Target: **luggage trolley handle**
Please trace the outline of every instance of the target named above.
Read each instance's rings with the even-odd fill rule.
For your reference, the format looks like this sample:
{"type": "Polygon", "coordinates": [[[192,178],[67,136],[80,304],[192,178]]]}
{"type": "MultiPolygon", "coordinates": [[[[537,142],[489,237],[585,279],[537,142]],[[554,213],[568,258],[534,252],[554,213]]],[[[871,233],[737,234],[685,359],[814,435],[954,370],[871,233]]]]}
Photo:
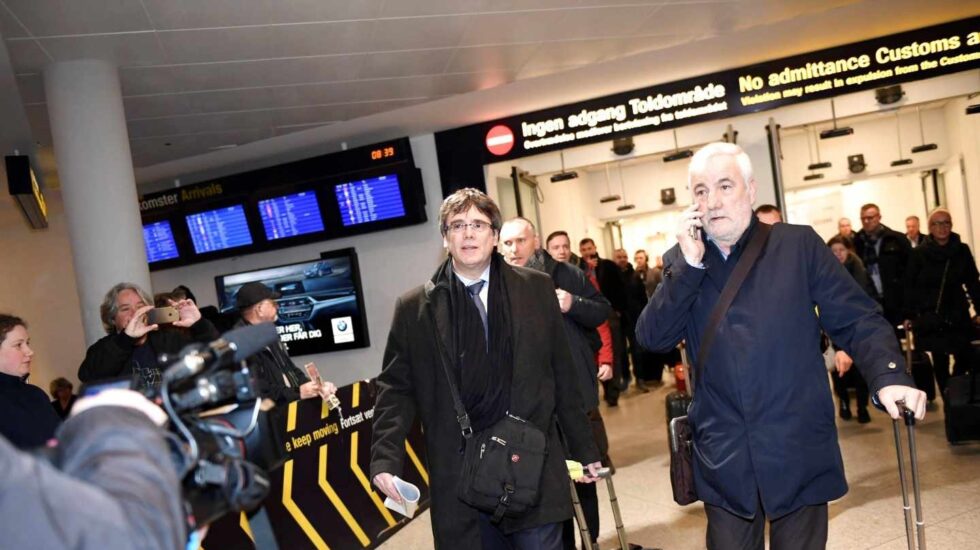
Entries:
{"type": "Polygon", "coordinates": [[[917,461],[917,450],[915,438],[915,413],[907,407],[904,401],[898,401],[897,404],[908,433],[909,447],[909,457],[914,497],[915,511],[914,528],[908,493],[908,483],[905,466],[904,454],[902,448],[899,419],[893,421],[894,434],[899,466],[899,474],[903,500],[903,508],[905,519],[908,548],[914,550],[916,540],[918,550],[926,550],[924,522],[921,501],[921,495],[920,482],[917,461]]]}

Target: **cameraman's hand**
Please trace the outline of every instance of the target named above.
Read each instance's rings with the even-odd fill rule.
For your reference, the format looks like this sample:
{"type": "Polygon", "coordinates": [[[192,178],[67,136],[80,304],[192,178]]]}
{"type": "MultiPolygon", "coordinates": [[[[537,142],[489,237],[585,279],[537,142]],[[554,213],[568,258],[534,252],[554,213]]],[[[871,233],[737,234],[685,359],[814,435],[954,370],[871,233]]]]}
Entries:
{"type": "Polygon", "coordinates": [[[393,475],[389,473],[384,472],[376,475],[373,480],[374,485],[384,494],[400,504],[405,504],[395,485],[393,475]]]}
{"type": "Polygon", "coordinates": [[[126,389],[116,389],[105,389],[94,396],[80,398],[72,407],[70,416],[74,417],[90,409],[102,406],[112,406],[128,408],[142,412],[156,424],[162,426],[166,423],[168,418],[165,412],[138,392],[126,389]]]}
{"type": "Polygon", "coordinates": [[[303,384],[299,387],[300,395],[300,399],[308,399],[321,396],[321,385],[311,381],[303,384]]]}
{"type": "Polygon", "coordinates": [[[146,325],[146,315],[150,310],[154,309],[154,305],[147,305],[136,310],[132,317],[125,327],[124,333],[131,338],[136,339],[140,339],[150,331],[157,330],[158,324],[146,325]]]}

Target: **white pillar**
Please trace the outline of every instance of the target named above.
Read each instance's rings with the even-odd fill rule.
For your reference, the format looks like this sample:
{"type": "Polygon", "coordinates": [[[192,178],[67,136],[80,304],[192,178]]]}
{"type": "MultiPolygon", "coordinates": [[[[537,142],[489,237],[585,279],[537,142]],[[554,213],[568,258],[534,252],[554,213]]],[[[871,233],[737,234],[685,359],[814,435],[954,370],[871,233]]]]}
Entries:
{"type": "Polygon", "coordinates": [[[145,256],[137,194],[119,77],[115,66],[103,60],[79,60],[50,64],[44,71],[46,99],[60,183],[64,200],[86,340],[90,343],[105,335],[100,319],[99,308],[105,292],[115,284],[124,281],[133,282],[151,292],[148,264],[145,256]]]}

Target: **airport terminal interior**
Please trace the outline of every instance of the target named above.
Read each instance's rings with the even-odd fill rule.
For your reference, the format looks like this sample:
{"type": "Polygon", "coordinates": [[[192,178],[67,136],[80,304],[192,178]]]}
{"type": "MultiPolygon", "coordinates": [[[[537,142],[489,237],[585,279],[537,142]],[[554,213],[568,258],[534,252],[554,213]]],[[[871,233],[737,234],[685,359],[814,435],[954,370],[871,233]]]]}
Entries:
{"type": "MultiPolygon", "coordinates": [[[[756,205],[775,204],[785,223],[811,226],[824,242],[838,234],[842,217],[861,230],[863,204],[877,204],[882,224],[903,234],[912,215],[928,235],[930,212],[944,207],[960,240],[975,253],[980,243],[980,2],[957,0],[331,0],[320,1],[0,0],[0,185],[0,311],[25,319],[35,353],[28,382],[45,390],[60,377],[80,387],[79,366],[89,346],[107,334],[99,313],[105,291],[122,280],[162,294],[184,284],[221,319],[229,319],[243,285],[259,282],[278,291],[279,335],[295,361],[339,386],[340,408],[290,404],[287,428],[288,467],[276,471],[267,516],[280,548],[432,548],[430,509],[408,521],[385,509],[366,476],[375,389],[398,296],[429,280],[447,254],[438,224],[441,199],[464,186],[485,190],[507,219],[520,216],[532,221],[541,237],[565,230],[576,255],[580,239],[593,238],[601,258],[645,249],[652,264],[676,243],[678,222],[693,200],[687,173],[692,152],[714,141],[736,143],[755,166],[756,205]]],[[[701,503],[681,507],[672,501],[665,399],[679,387],[670,368],[660,382],[624,391],[615,407],[600,399],[616,471],[614,483],[627,541],[646,549],[705,549],[706,514],[701,503]]],[[[830,549],[897,549],[907,547],[892,420],[873,410],[869,424],[836,418],[849,493],[828,505],[830,549]]],[[[926,537],[932,549],[980,549],[980,440],[948,441],[941,392],[916,428],[926,537]]],[[[256,539],[246,518],[232,515],[204,548],[252,548],[256,539]]],[[[600,549],[621,547],[606,485],[600,481],[600,549]]],[[[410,437],[407,470],[429,495],[424,450],[417,429],[410,437]]],[[[980,391],[973,387],[971,406],[980,409],[980,391]]]]}

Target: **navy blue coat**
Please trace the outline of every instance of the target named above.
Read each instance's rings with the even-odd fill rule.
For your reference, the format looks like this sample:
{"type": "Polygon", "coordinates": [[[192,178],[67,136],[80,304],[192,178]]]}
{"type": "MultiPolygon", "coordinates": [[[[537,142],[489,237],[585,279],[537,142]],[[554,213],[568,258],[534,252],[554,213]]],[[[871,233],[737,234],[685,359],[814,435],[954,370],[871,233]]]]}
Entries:
{"type": "MultiPolygon", "coordinates": [[[[894,333],[882,316],[880,306],[860,288],[810,226],[774,225],[767,245],[720,324],[707,365],[697,373],[696,389],[689,415],[695,442],[695,484],[701,500],[747,518],[755,516],[760,494],[765,515],[776,519],[805,505],[818,505],[840,497],[848,491],[835,426],[835,410],[820,348],[820,327],[859,364],[873,395],[883,386],[894,384],[911,385],[894,333]]],[[[686,338],[692,359],[696,360],[704,327],[730,272],[716,246],[709,243],[702,270],[688,265],[676,244],[664,257],[664,278],[635,327],[640,344],[654,351],[666,351],[686,338]]]]}

